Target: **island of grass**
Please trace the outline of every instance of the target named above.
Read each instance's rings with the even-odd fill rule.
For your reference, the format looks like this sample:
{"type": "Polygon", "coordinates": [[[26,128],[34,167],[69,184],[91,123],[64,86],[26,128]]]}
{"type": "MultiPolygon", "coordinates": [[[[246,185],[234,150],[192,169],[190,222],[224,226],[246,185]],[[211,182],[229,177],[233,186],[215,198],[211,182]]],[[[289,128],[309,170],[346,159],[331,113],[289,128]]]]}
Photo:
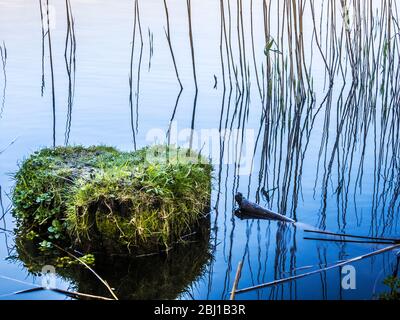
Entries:
{"type": "Polygon", "coordinates": [[[168,146],[160,146],[148,147],[135,152],[121,152],[111,147],[100,146],[90,147],[75,146],[46,149],[36,152],[21,164],[20,169],[15,175],[16,183],[13,195],[14,213],[18,226],[18,235],[37,242],[44,250],[53,246],[74,247],[86,253],[100,249],[104,252],[113,252],[126,250],[140,254],[167,250],[175,243],[185,239],[187,235],[194,233],[208,214],[210,203],[212,166],[205,158],[189,150],[168,146]]]}

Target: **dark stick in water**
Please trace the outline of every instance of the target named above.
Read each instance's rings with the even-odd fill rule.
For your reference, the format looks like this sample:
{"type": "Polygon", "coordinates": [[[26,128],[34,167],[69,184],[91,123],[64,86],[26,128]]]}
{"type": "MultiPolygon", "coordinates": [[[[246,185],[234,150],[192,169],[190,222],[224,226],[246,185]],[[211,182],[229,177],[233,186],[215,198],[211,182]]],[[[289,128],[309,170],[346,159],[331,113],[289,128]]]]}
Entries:
{"type": "Polygon", "coordinates": [[[240,210],[244,215],[248,215],[253,217],[270,219],[279,221],[291,223],[295,223],[296,221],[290,218],[263,208],[260,206],[247,200],[241,193],[237,193],[239,194],[236,194],[235,199],[239,206],[240,210]]]}

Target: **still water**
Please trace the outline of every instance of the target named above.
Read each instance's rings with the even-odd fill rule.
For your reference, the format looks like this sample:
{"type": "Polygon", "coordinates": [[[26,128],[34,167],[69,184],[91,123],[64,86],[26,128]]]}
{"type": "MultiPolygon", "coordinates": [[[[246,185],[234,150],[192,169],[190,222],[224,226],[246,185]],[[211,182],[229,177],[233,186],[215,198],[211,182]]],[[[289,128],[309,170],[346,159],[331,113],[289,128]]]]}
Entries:
{"type": "MultiPolygon", "coordinates": [[[[96,270],[124,299],[229,299],[239,261],[244,261],[238,288],[245,288],[314,270],[379,249],[386,245],[309,240],[304,228],[314,227],[333,232],[370,236],[394,237],[398,234],[400,178],[398,133],[399,129],[398,30],[394,0],[372,5],[357,1],[343,8],[338,1],[283,1],[148,0],[144,1],[70,0],[50,0],[48,10],[46,1],[0,0],[0,40],[3,44],[0,68],[0,181],[2,196],[0,235],[0,299],[68,299],[63,295],[44,290],[15,296],[11,293],[41,285],[41,277],[28,271],[20,249],[14,246],[11,194],[14,182],[11,177],[22,160],[38,149],[55,145],[111,145],[123,150],[132,150],[169,137],[170,142],[185,146],[192,136],[192,147],[209,156],[214,165],[214,173],[210,232],[206,240],[165,257],[142,258],[130,261],[96,261],[96,270]],[[236,192],[241,192],[252,201],[293,218],[303,224],[295,226],[264,220],[241,220],[234,216],[236,192]]],[[[344,290],[341,285],[342,274],[339,268],[280,285],[237,295],[237,299],[371,299],[388,289],[381,283],[395,269],[395,251],[352,264],[356,269],[356,290],[344,290]]],[[[93,275],[84,269],[68,273],[58,272],[57,285],[60,289],[107,295],[93,275]]]]}

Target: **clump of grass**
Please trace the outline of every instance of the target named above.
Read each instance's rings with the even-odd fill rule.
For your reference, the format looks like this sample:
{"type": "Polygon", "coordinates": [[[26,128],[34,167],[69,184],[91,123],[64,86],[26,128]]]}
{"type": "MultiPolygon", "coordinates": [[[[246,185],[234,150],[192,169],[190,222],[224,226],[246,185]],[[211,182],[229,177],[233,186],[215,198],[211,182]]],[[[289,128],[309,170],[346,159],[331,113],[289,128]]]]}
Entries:
{"type": "Polygon", "coordinates": [[[14,211],[19,227],[19,232],[34,238],[45,239],[46,243],[54,241],[64,241],[87,250],[99,247],[115,250],[119,245],[137,251],[162,250],[169,247],[198,226],[209,206],[211,189],[211,166],[207,160],[197,154],[185,149],[163,146],[148,147],[132,153],[119,151],[111,147],[99,146],[86,148],[81,146],[46,149],[36,152],[22,163],[19,171],[15,174],[16,184],[13,194],[14,211]]]}

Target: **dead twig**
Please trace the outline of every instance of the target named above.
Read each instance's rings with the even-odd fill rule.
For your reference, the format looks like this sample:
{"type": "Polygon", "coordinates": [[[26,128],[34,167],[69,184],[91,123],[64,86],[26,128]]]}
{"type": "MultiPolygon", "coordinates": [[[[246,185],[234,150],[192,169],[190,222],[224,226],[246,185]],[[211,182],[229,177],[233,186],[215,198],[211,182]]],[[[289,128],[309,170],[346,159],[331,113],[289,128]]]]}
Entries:
{"type": "Polygon", "coordinates": [[[318,230],[304,230],[304,232],[309,233],[313,233],[327,235],[342,237],[352,238],[361,239],[376,240],[389,241],[393,242],[398,243],[400,242],[400,239],[390,238],[376,237],[364,236],[352,235],[335,233],[326,231],[318,230]]]}
{"type": "Polygon", "coordinates": [[[238,266],[234,282],[233,287],[230,298],[230,300],[235,300],[235,296],[239,280],[240,280],[242,268],[243,266],[243,261],[240,261],[238,266]]]}
{"type": "Polygon", "coordinates": [[[312,240],[316,241],[333,242],[348,243],[367,244],[396,244],[396,242],[392,241],[368,241],[356,240],[338,239],[330,239],[318,238],[308,237],[304,237],[304,240],[312,240]]]}

